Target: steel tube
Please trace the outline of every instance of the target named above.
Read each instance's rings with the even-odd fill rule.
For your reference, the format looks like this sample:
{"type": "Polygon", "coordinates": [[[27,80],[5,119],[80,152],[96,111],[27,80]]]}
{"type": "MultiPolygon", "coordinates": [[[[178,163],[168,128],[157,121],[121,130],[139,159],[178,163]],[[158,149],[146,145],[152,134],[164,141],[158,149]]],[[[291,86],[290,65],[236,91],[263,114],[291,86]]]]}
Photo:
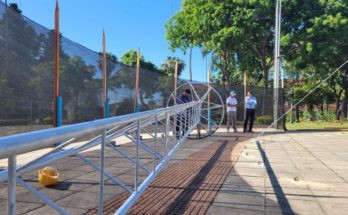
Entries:
{"type": "MultiPolygon", "coordinates": [[[[130,161],[135,164],[136,162],[136,161],[120,149],[116,147],[111,144],[108,144],[113,150],[119,153],[130,161]]],[[[149,171],[145,166],[140,163],[139,162],[139,167],[143,169],[145,172],[150,173],[150,169],[149,171]]]]}
{"type": "MultiPolygon", "coordinates": [[[[127,213],[127,212],[140,196],[150,184],[156,176],[165,166],[168,162],[169,160],[175,153],[185,140],[185,138],[182,138],[170,151],[168,154],[168,157],[164,157],[164,159],[157,165],[156,170],[149,174],[149,175],[141,184],[138,188],[138,192],[133,192],[131,195],[115,213],[115,215],[122,215],[127,213]]],[[[194,129],[192,128],[198,124],[198,122],[196,122],[193,127],[192,126],[184,136],[187,137],[189,133],[194,129]]]]}
{"type": "Polygon", "coordinates": [[[138,192],[138,184],[139,168],[139,153],[140,137],[140,124],[138,120],[137,125],[137,129],[136,136],[137,134],[136,141],[136,155],[135,172],[135,184],[134,186],[135,192],[138,192]]]}
{"type": "Polygon", "coordinates": [[[8,159],[8,187],[7,185],[8,191],[8,202],[7,200],[8,215],[16,215],[16,156],[10,156],[8,159]]]}
{"type": "MultiPolygon", "coordinates": [[[[117,184],[123,188],[130,193],[133,191],[127,186],[119,180],[113,177],[109,174],[106,172],[104,172],[105,177],[106,176],[112,181],[116,184],[117,184]]],[[[85,162],[90,165],[98,171],[100,172],[101,170],[99,166],[93,162],[89,160],[83,156],[79,154],[76,154],[77,158],[78,157],[85,162]]]]}
{"type": "MultiPolygon", "coordinates": [[[[157,152],[157,132],[158,126],[157,119],[157,115],[155,115],[155,132],[154,137],[155,135],[154,140],[154,151],[157,152]]],[[[155,171],[156,165],[156,158],[154,154],[153,156],[153,171],[155,171]]]]}
{"type": "Polygon", "coordinates": [[[98,214],[101,215],[103,214],[104,190],[104,183],[105,165],[105,134],[106,136],[105,130],[102,131],[101,146],[101,162],[100,173],[99,190],[99,199],[98,210],[98,214]]]}
{"type": "Polygon", "coordinates": [[[63,209],[63,208],[58,205],[45,195],[35,189],[28,184],[26,182],[19,178],[17,178],[17,181],[24,187],[38,197],[47,204],[53,208],[61,214],[64,215],[68,215],[69,213],[63,209]]]}
{"type": "Polygon", "coordinates": [[[170,112],[176,112],[176,108],[187,108],[193,105],[198,102],[191,102],[176,106],[147,111],[114,117],[112,118],[103,119],[87,122],[42,130],[7,136],[0,138],[0,159],[7,158],[11,156],[33,151],[44,148],[49,147],[53,144],[67,140],[73,138],[81,137],[81,136],[96,132],[100,132],[104,129],[110,129],[118,125],[143,119],[155,115],[164,114],[170,112]]]}
{"type": "MultiPolygon", "coordinates": [[[[34,163],[33,163],[25,168],[17,172],[18,175],[43,166],[54,161],[58,160],[71,155],[74,155],[75,151],[73,148],[72,149],[68,149],[63,151],[54,153],[47,156],[34,163]]],[[[8,171],[5,170],[0,173],[0,182],[5,181],[8,176],[8,171]]]]}

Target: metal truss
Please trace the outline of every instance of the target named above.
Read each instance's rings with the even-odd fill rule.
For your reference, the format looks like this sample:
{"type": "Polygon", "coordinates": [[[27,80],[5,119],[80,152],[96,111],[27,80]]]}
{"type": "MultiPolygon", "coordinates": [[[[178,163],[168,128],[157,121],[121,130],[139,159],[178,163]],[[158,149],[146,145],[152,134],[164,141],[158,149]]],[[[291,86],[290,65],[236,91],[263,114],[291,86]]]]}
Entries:
{"type": "Polygon", "coordinates": [[[121,187],[129,193],[129,197],[114,214],[125,214],[164,167],[179,148],[185,141],[190,133],[196,128],[200,121],[203,103],[212,88],[209,88],[205,94],[200,99],[187,103],[159,109],[88,122],[10,136],[0,138],[0,159],[8,158],[8,169],[0,172],[0,182],[7,180],[8,192],[8,214],[12,215],[16,214],[16,183],[20,184],[58,212],[61,214],[69,214],[66,210],[57,204],[47,196],[37,190],[19,177],[23,173],[39,168],[53,162],[69,156],[74,156],[80,159],[92,167],[100,173],[99,184],[99,191],[98,214],[102,214],[103,209],[104,183],[105,178],[109,179],[116,185],[121,187]],[[105,170],[105,146],[109,146],[113,151],[127,160],[134,166],[134,183],[131,187],[105,170]],[[20,154],[30,152],[49,147],[57,143],[61,143],[49,152],[32,161],[20,166],[16,165],[16,156],[20,154]],[[117,144],[113,144],[114,139],[122,136],[128,138],[135,149],[135,155],[120,148],[117,144]],[[100,145],[100,165],[94,162],[84,155],[82,153],[91,148],[100,145]],[[91,139],[82,145],[67,148],[78,138],[97,133],[101,134],[91,139]],[[146,152],[152,159],[151,165],[141,163],[141,150],[146,152]],[[141,170],[146,173],[145,179],[141,180],[139,172],[141,170]],[[144,140],[143,136],[149,137],[144,140]]]}

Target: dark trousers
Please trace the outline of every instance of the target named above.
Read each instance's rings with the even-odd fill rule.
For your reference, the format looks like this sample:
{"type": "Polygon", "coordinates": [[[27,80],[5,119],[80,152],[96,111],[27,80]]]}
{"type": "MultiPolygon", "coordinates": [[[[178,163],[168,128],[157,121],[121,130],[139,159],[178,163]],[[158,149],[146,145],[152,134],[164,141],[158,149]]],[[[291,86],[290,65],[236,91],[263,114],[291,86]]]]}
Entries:
{"type": "Polygon", "coordinates": [[[180,133],[182,133],[182,135],[185,135],[186,131],[187,133],[188,127],[188,119],[187,115],[186,118],[184,114],[179,114],[177,115],[176,124],[176,137],[178,138],[180,137],[180,133]],[[185,122],[185,118],[186,120],[186,124],[185,122]]]}
{"type": "Polygon", "coordinates": [[[244,122],[244,131],[243,129],[244,133],[247,129],[247,125],[250,118],[249,130],[247,131],[251,132],[253,127],[253,124],[255,116],[255,109],[246,109],[246,114],[244,122]]]}

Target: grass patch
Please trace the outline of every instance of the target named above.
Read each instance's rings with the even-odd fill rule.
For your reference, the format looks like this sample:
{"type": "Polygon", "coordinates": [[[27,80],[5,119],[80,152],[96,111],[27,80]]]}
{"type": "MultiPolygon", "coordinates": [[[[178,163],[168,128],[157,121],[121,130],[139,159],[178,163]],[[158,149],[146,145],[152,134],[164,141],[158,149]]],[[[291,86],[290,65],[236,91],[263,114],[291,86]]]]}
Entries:
{"type": "Polygon", "coordinates": [[[329,129],[327,130],[335,129],[339,129],[348,130],[348,122],[343,123],[337,122],[302,122],[298,123],[292,123],[294,124],[287,123],[286,125],[287,129],[292,130],[308,130],[329,129]]]}

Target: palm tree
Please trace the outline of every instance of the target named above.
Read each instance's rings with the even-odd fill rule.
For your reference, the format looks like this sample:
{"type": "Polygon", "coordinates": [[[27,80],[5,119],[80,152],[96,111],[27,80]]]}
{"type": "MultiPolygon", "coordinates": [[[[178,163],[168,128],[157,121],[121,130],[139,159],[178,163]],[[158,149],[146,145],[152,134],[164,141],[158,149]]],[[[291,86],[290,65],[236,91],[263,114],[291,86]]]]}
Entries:
{"type": "Polygon", "coordinates": [[[179,58],[173,57],[168,56],[165,62],[161,65],[161,69],[169,76],[173,76],[175,72],[175,69],[176,61],[178,61],[178,76],[180,76],[181,72],[184,70],[185,66],[185,62],[179,58]]]}

